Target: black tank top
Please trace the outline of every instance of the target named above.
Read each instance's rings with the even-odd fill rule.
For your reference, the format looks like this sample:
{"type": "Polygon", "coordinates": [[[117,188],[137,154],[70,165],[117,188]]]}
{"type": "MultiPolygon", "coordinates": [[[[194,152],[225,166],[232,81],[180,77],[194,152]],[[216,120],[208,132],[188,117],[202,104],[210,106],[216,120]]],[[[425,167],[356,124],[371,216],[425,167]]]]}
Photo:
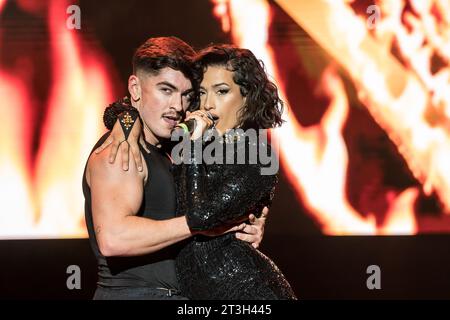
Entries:
{"type": "MultiPolygon", "coordinates": [[[[161,287],[178,289],[178,284],[176,278],[174,260],[179,250],[181,244],[170,246],[156,252],[147,255],[131,257],[104,257],[99,250],[93,226],[91,206],[91,192],[86,180],[86,170],[83,177],[83,191],[85,198],[85,217],[91,246],[97,259],[98,267],[98,286],[105,287],[161,287]]],[[[155,146],[147,144],[150,153],[141,148],[148,170],[148,178],[144,188],[144,197],[142,205],[137,215],[157,220],[169,219],[175,217],[176,208],[175,187],[171,170],[171,162],[165,152],[155,146]]],[[[110,133],[107,133],[98,141],[93,150],[104,142],[110,133]]]]}

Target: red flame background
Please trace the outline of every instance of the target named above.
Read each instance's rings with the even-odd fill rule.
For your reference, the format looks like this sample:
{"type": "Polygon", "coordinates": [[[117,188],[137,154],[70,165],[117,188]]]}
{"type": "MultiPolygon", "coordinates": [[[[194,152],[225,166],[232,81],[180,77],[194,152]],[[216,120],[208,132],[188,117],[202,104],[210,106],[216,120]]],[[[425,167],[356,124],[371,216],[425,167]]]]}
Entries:
{"type": "MultiPolygon", "coordinates": [[[[271,213],[271,227],[274,232],[333,234],[409,234],[450,231],[450,183],[450,79],[450,6],[448,1],[324,1],[292,1],[232,0],[199,1],[182,13],[175,10],[181,3],[167,4],[165,19],[132,5],[114,4],[99,6],[80,1],[82,30],[70,30],[66,26],[68,1],[4,1],[0,2],[0,135],[0,238],[47,237],[86,237],[81,188],[82,171],[92,146],[104,130],[101,119],[104,106],[122,95],[129,67],[120,67],[129,62],[134,48],[150,36],[176,35],[199,47],[212,42],[230,41],[250,49],[263,60],[287,104],[284,127],[273,132],[280,144],[281,182],[271,213]],[[375,4],[382,14],[373,29],[369,28],[367,8],[375,4]],[[128,18],[143,24],[151,14],[153,30],[136,29],[126,23],[128,18]],[[120,44],[127,36],[136,40],[128,47],[120,44]],[[167,23],[168,12],[180,18],[167,23]],[[105,33],[118,41],[109,46],[105,33]],[[121,6],[134,14],[125,18],[121,6]],[[207,29],[200,21],[206,20],[213,26],[207,29]],[[107,20],[108,13],[117,20],[107,20]],[[196,19],[196,15],[204,16],[203,20],[196,19]]],[[[143,2],[140,6],[157,7],[143,2]]]]}

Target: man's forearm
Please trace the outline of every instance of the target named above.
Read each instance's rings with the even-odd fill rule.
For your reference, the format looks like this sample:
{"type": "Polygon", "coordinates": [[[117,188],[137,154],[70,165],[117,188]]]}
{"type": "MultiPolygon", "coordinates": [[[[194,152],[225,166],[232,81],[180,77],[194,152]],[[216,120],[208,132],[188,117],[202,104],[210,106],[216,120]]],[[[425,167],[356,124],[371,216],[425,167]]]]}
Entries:
{"type": "Polygon", "coordinates": [[[166,220],[156,220],[133,216],[125,216],[120,223],[120,227],[114,228],[110,228],[106,231],[100,229],[96,231],[99,233],[105,232],[103,235],[98,234],[96,239],[103,239],[102,244],[99,244],[102,254],[106,256],[135,256],[148,254],[162,249],[175,243],[183,240],[189,238],[192,234],[187,225],[185,217],[179,217],[166,220]]]}

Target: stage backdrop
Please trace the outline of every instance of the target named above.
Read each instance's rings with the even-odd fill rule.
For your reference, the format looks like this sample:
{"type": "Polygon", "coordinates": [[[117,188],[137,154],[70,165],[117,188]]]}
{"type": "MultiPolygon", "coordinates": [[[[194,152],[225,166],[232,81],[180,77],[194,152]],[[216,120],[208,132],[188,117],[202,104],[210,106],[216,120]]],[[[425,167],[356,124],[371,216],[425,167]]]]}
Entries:
{"type": "Polygon", "coordinates": [[[63,238],[86,237],[81,179],[86,161],[93,145],[105,130],[102,123],[102,113],[107,104],[125,95],[133,51],[150,36],[178,36],[198,49],[208,44],[226,42],[250,49],[262,60],[286,103],[283,126],[273,131],[273,139],[279,143],[280,181],[270,215],[268,229],[272,234],[297,235],[411,235],[421,233],[447,233],[450,228],[450,2],[445,0],[424,1],[350,0],[318,1],[302,0],[128,1],[0,0],[0,238],[63,238]]]}

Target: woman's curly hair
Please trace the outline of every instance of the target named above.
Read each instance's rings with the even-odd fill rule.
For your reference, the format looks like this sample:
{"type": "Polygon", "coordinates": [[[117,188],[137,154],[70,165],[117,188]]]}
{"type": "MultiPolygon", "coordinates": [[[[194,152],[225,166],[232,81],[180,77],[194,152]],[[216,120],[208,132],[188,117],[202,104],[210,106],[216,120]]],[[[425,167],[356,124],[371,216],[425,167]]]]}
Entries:
{"type": "MultiPolygon", "coordinates": [[[[257,59],[250,50],[236,47],[232,45],[223,44],[221,45],[212,45],[205,48],[199,52],[194,61],[194,68],[197,74],[200,74],[200,83],[204,72],[205,72],[208,66],[223,66],[228,70],[233,72],[233,81],[240,87],[240,91],[243,97],[246,97],[246,103],[240,111],[238,115],[238,122],[241,128],[246,129],[265,129],[280,126],[283,121],[281,117],[283,109],[283,103],[278,94],[278,90],[275,84],[269,80],[262,61],[257,59]]],[[[199,108],[198,103],[193,108],[199,108]]]]}

